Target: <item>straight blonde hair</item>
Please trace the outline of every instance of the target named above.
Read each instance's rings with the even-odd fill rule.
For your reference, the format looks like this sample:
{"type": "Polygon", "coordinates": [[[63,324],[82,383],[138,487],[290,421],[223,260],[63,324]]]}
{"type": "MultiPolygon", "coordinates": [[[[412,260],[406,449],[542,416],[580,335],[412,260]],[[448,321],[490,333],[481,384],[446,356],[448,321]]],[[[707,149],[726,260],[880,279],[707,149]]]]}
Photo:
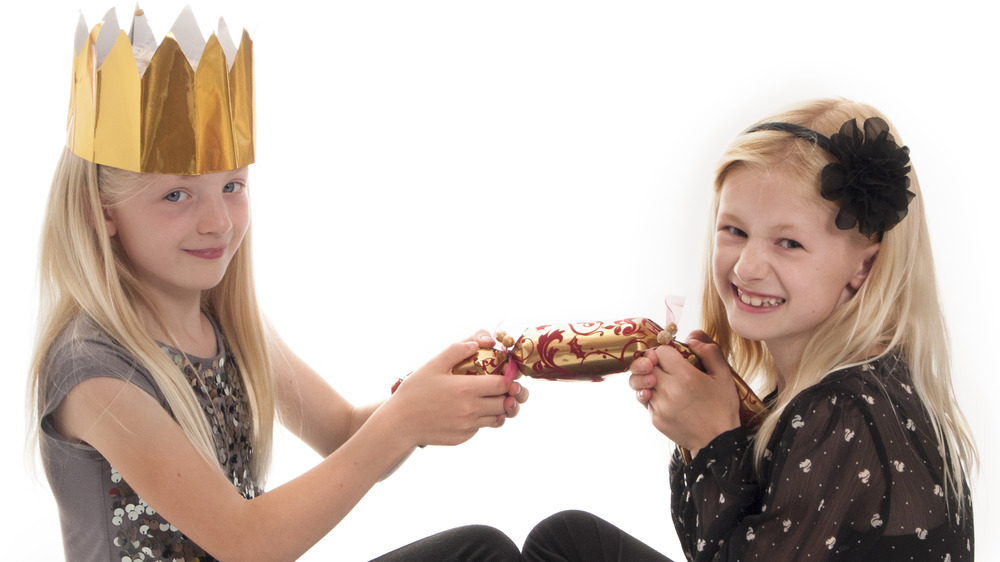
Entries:
{"type": "MultiPolygon", "coordinates": [[[[44,221],[40,255],[40,323],[29,378],[32,441],[36,441],[47,381],[44,370],[48,353],[58,335],[79,315],[85,314],[148,370],[168,401],[173,416],[203,456],[222,471],[208,420],[184,374],[165,354],[147,330],[147,321],[160,323],[156,307],[134,275],[119,241],[108,235],[103,213],[109,202],[145,187],[149,180],[144,175],[90,163],[65,148],[53,180],[44,221]]],[[[263,486],[270,460],[274,415],[274,381],[267,350],[270,333],[258,308],[252,270],[250,234],[249,228],[220,283],[202,295],[202,308],[217,321],[239,370],[250,406],[254,454],[252,466],[257,484],[263,486]]]]}
{"type": "MultiPolygon", "coordinates": [[[[905,219],[882,236],[880,248],[869,275],[858,292],[819,326],[805,349],[796,375],[790,377],[755,438],[754,459],[759,468],[781,413],[798,393],[822,380],[829,373],[865,361],[874,349],[881,355],[896,353],[908,363],[916,392],[929,412],[942,458],[951,458],[945,474],[945,484],[952,486],[959,498],[966,498],[965,478],[978,464],[978,455],[968,424],[956,401],[952,384],[950,344],[945,320],[939,300],[933,259],[920,188],[915,171],[909,171],[910,189],[915,194],[905,219]]],[[[836,204],[822,199],[819,182],[822,168],[833,160],[833,156],[813,143],[784,132],[762,131],[738,136],[725,151],[715,175],[713,221],[718,213],[722,187],[729,173],[740,167],[791,174],[806,195],[835,208],[836,204]]],[[[723,303],[714,288],[712,266],[715,251],[710,240],[703,296],[703,329],[723,347],[733,368],[759,388],[772,389],[777,385],[775,365],[764,344],[737,336],[730,328],[723,303]]],[[[843,99],[827,99],[810,102],[760,122],[784,122],[802,125],[826,136],[836,133],[847,120],[857,119],[859,124],[871,116],[890,121],[873,107],[843,99]]],[[[858,244],[873,243],[855,230],[850,233],[858,244]]],[[[899,133],[890,124],[892,134],[901,146],[899,133]]],[[[965,500],[958,508],[964,510],[965,500]]]]}

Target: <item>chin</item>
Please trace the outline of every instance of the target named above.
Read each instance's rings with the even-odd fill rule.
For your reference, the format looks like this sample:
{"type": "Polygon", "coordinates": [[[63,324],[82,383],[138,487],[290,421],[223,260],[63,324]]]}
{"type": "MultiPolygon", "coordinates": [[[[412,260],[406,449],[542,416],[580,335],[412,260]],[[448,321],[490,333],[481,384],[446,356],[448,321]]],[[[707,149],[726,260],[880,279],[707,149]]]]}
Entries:
{"type": "Polygon", "coordinates": [[[763,319],[747,318],[745,313],[739,310],[733,311],[727,309],[727,320],[733,333],[744,339],[760,342],[766,340],[768,336],[768,327],[761,325],[768,322],[763,319]]]}

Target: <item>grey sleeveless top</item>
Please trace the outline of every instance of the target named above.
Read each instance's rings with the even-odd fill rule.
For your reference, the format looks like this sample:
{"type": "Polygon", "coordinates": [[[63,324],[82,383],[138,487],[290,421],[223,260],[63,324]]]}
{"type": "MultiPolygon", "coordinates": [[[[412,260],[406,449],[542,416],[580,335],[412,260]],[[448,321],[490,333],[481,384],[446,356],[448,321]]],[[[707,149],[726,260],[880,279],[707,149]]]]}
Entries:
{"type": "MultiPolygon", "coordinates": [[[[53,428],[52,414],[73,387],[90,378],[109,377],[127,381],[154,397],[165,410],[171,412],[165,398],[147,370],[106,334],[88,317],[81,315],[68,324],[51,348],[42,373],[40,450],[44,467],[58,506],[65,552],[68,560],[94,561],[179,560],[215,560],[158,514],[154,506],[147,505],[99,452],[88,445],[68,441],[53,428]]],[[[250,411],[242,380],[219,329],[213,320],[219,353],[211,358],[185,357],[183,353],[166,345],[161,346],[187,378],[208,419],[214,435],[218,459],[229,479],[245,498],[251,498],[263,492],[252,470],[253,447],[251,440],[250,411]]]]}

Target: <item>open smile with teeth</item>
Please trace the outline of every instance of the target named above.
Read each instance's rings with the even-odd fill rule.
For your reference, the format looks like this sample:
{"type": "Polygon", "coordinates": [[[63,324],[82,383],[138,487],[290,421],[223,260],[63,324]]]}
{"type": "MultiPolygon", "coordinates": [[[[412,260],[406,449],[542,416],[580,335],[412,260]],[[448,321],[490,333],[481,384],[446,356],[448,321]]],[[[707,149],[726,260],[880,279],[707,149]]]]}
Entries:
{"type": "Polygon", "coordinates": [[[780,305],[784,303],[786,299],[780,298],[751,296],[744,294],[738,287],[736,291],[739,298],[745,304],[755,307],[771,307],[780,305]]]}

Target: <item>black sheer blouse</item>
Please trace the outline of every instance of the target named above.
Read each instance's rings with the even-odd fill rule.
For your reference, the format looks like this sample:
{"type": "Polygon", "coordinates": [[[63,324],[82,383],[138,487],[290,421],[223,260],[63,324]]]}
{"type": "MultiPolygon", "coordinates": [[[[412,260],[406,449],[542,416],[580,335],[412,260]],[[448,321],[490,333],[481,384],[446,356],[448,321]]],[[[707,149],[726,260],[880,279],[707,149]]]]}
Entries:
{"type": "Polygon", "coordinates": [[[685,555],[691,560],[939,560],[955,562],[973,559],[973,523],[971,501],[954,497],[953,486],[944,487],[944,463],[927,413],[913,389],[907,365],[892,356],[829,374],[823,381],[798,395],[781,416],[759,475],[753,470],[751,436],[741,428],[720,435],[685,466],[676,452],[671,463],[672,515],[685,555]],[[959,514],[959,502],[966,502],[965,510],[959,514]]]}

